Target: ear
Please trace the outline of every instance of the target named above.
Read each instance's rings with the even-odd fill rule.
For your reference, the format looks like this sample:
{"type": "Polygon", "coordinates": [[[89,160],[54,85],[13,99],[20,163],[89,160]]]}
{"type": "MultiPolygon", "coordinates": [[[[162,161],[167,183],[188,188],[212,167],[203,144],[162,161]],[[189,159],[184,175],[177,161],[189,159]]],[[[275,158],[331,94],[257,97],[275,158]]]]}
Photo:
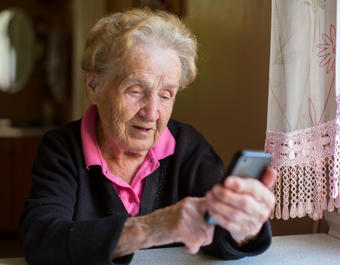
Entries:
{"type": "Polygon", "coordinates": [[[86,79],[87,95],[89,99],[92,104],[95,104],[96,102],[98,91],[98,87],[97,76],[95,73],[91,72],[90,73],[86,73],[86,79]]]}

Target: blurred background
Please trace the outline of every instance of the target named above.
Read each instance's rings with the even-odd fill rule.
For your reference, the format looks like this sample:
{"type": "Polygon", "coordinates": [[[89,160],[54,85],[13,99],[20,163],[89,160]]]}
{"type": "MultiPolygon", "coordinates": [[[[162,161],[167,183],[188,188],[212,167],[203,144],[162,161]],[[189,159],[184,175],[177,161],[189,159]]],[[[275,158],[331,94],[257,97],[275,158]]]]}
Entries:
{"type": "MultiPolygon", "coordinates": [[[[199,72],[197,80],[177,96],[173,118],[191,124],[205,136],[222,158],[226,166],[236,150],[244,148],[251,149],[264,149],[266,124],[270,42],[271,4],[268,0],[142,0],[25,0],[1,0],[0,5],[0,158],[1,164],[0,187],[0,257],[9,257],[22,256],[18,241],[18,222],[30,185],[30,171],[38,144],[42,136],[48,129],[60,126],[72,120],[81,118],[83,111],[89,106],[86,98],[84,76],[79,66],[87,32],[100,17],[108,13],[125,10],[129,8],[146,6],[165,9],[177,14],[196,35],[199,42],[199,72]]],[[[273,235],[282,235],[318,232],[327,232],[327,226],[323,221],[315,222],[307,218],[284,220],[272,220],[273,235]]]]}

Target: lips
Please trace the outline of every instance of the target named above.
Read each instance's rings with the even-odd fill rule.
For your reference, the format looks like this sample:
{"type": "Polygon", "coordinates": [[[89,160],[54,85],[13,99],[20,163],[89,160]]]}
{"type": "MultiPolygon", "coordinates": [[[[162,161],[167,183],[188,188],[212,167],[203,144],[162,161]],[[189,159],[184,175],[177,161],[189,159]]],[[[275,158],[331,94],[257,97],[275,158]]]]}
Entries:
{"type": "Polygon", "coordinates": [[[152,130],[152,128],[137,126],[131,126],[134,127],[136,129],[141,130],[147,132],[151,130],[152,130]]]}

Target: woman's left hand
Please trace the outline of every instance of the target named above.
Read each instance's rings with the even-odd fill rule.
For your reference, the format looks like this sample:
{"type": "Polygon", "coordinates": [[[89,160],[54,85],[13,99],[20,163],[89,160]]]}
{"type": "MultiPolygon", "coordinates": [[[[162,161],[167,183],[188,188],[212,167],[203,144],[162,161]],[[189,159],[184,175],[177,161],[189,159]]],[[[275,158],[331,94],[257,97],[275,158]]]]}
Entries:
{"type": "Polygon", "coordinates": [[[269,217],[274,208],[275,202],[275,198],[273,194],[269,189],[275,182],[277,174],[272,168],[268,168],[264,174],[261,181],[249,178],[242,178],[234,176],[230,176],[225,180],[223,185],[219,184],[215,185],[206,195],[208,206],[208,213],[218,222],[220,226],[229,231],[231,235],[237,243],[241,244],[254,237],[259,233],[263,225],[269,217]]]}

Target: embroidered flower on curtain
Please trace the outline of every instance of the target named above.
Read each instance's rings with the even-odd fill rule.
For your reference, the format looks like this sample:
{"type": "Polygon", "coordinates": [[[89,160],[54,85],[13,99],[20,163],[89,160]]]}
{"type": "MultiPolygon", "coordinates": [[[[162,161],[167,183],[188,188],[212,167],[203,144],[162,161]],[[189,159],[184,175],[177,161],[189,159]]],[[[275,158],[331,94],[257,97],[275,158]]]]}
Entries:
{"type": "Polygon", "coordinates": [[[311,121],[314,126],[319,125],[323,118],[332,90],[334,90],[335,74],[335,70],[336,48],[336,31],[335,26],[331,23],[329,30],[329,35],[322,33],[322,38],[323,42],[317,46],[319,49],[318,57],[322,58],[319,64],[319,67],[326,67],[326,73],[328,74],[332,71],[332,78],[330,86],[328,90],[327,96],[319,120],[317,120],[316,115],[315,106],[311,97],[308,98],[308,102],[309,116],[311,121]]]}
{"type": "Polygon", "coordinates": [[[335,64],[336,46],[336,31],[335,26],[331,23],[329,31],[329,35],[322,33],[322,37],[323,43],[322,43],[317,46],[320,50],[318,54],[319,57],[322,58],[319,65],[321,67],[326,67],[326,69],[327,75],[330,71],[334,72],[335,68],[335,64]]]}

